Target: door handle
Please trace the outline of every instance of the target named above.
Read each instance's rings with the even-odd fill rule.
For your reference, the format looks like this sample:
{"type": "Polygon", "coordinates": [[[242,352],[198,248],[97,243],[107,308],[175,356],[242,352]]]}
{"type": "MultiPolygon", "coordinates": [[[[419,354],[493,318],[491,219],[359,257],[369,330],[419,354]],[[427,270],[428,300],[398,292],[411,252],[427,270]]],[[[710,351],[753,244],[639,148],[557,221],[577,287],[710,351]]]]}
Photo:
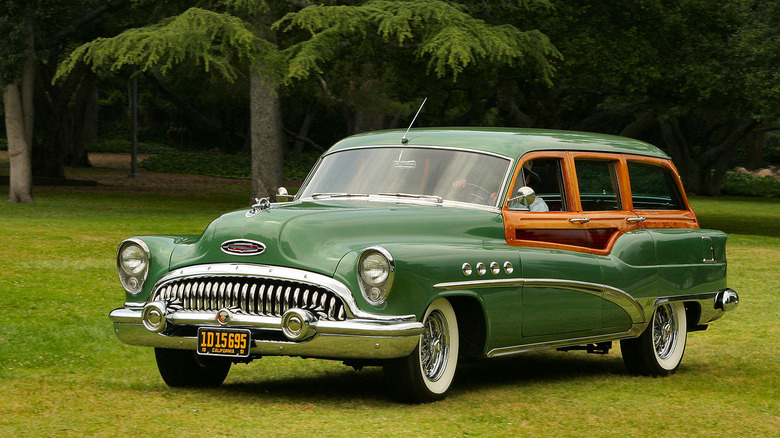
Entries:
{"type": "Polygon", "coordinates": [[[626,218],[626,221],[630,223],[641,223],[645,221],[647,219],[644,217],[628,217],[630,218],[626,218]]]}
{"type": "Polygon", "coordinates": [[[586,223],[590,222],[590,218],[572,218],[568,220],[571,223],[586,223]]]}

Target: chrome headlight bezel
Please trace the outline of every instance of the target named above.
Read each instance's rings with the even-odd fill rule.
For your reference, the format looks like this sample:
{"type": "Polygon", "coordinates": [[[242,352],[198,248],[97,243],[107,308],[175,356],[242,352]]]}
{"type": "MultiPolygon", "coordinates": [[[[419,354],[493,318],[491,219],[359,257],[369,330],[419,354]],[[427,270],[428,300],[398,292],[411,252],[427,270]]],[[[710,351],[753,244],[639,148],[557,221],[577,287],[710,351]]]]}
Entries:
{"type": "Polygon", "coordinates": [[[129,293],[134,295],[141,292],[146,282],[149,271],[150,258],[150,251],[146,243],[138,239],[133,239],[124,240],[119,246],[117,250],[117,270],[120,281],[124,289],[129,293]]]}
{"type": "Polygon", "coordinates": [[[370,304],[374,306],[381,306],[387,299],[389,295],[393,280],[395,267],[393,258],[389,252],[385,248],[378,246],[373,246],[364,249],[358,258],[357,265],[357,279],[364,299],[370,304]]]}

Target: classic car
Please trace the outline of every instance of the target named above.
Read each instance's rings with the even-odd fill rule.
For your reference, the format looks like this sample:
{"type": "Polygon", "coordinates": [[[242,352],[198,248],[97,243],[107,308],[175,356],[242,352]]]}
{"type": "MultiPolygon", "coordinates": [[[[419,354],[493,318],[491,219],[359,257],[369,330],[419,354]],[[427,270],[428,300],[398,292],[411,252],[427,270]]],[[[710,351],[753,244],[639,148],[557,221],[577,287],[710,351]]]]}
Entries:
{"type": "Polygon", "coordinates": [[[355,367],[382,366],[388,390],[401,402],[426,402],[442,399],[450,389],[459,361],[474,358],[496,358],[540,349],[581,350],[606,354],[617,340],[629,373],[653,376],[675,373],[682,359],[688,333],[702,329],[738,304],[738,294],[726,286],[725,233],[700,228],[670,157],[652,145],[632,139],[588,133],[529,129],[420,128],[407,132],[392,130],[350,136],[324,152],[294,198],[272,203],[267,199],[215,219],[201,235],[144,236],[127,239],[118,248],[117,265],[126,303],[110,313],[117,337],[128,344],[154,347],[159,373],[170,387],[221,385],[233,364],[271,355],[334,359],[355,367]]]}

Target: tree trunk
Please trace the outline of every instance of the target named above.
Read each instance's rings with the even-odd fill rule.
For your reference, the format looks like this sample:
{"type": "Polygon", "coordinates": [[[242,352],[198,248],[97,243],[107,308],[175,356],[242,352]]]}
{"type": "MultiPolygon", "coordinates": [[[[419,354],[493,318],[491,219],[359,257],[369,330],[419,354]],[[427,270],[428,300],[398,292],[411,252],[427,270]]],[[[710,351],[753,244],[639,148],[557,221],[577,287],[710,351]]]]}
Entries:
{"type": "Polygon", "coordinates": [[[27,55],[22,69],[21,88],[18,83],[7,85],[4,90],[3,96],[10,168],[9,173],[9,202],[18,203],[33,203],[32,183],[31,148],[33,138],[34,104],[34,83],[36,64],[34,48],[34,37],[32,23],[32,10],[29,5],[26,11],[25,31],[27,40],[27,55]]]}
{"type": "Polygon", "coordinates": [[[745,146],[747,155],[747,160],[746,167],[750,170],[757,170],[763,166],[763,153],[765,141],[765,132],[756,132],[754,131],[748,135],[745,142],[745,146]]]}
{"type": "Polygon", "coordinates": [[[280,102],[279,96],[269,80],[263,77],[258,71],[254,71],[251,76],[250,91],[251,154],[252,185],[252,193],[254,198],[274,197],[278,188],[283,185],[283,139],[280,102]]]}
{"type": "Polygon", "coordinates": [[[10,182],[9,202],[18,203],[34,203],[32,193],[32,180],[30,156],[30,144],[25,132],[25,121],[22,95],[17,84],[6,85],[3,96],[10,168],[9,178],[10,182]]]}
{"type": "Polygon", "coordinates": [[[697,173],[698,168],[695,163],[691,155],[690,147],[684,136],[680,127],[680,122],[678,118],[674,117],[660,120],[661,133],[668,152],[677,166],[684,185],[687,192],[699,193],[700,185],[700,180],[697,173]]]}
{"type": "Polygon", "coordinates": [[[308,136],[309,131],[318,109],[318,100],[315,98],[308,106],[306,114],[296,137],[296,140],[293,147],[292,158],[297,159],[302,155],[305,140],[308,136]]]}

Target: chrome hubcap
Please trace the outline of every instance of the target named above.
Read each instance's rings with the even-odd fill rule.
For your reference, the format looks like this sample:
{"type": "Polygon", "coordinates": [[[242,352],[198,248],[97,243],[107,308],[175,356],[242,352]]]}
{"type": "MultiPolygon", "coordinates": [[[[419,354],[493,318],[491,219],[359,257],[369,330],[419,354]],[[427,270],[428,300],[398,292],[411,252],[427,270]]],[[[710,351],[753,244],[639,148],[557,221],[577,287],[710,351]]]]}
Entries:
{"type": "Polygon", "coordinates": [[[449,350],[448,328],[446,320],[440,311],[436,310],[429,315],[424,324],[425,329],[421,336],[420,349],[420,358],[422,368],[427,378],[432,381],[438,380],[442,375],[447,365],[449,350]]]}
{"type": "Polygon", "coordinates": [[[674,350],[677,342],[678,334],[678,323],[670,304],[660,306],[656,311],[653,320],[653,341],[655,350],[658,357],[663,360],[668,359],[674,350]]]}

